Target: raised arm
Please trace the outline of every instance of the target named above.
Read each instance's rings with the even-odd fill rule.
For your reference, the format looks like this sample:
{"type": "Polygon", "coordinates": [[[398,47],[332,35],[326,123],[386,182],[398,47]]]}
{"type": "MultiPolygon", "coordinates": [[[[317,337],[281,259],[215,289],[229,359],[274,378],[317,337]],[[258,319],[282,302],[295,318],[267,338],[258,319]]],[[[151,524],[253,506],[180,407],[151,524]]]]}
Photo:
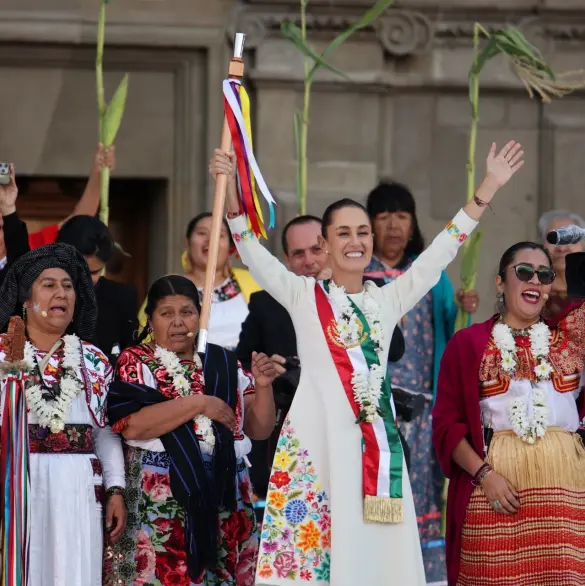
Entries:
{"type": "Polygon", "coordinates": [[[288,310],[294,305],[300,293],[306,286],[306,278],[298,276],[291,272],[262,245],[249,227],[248,218],[242,213],[236,187],[236,168],[235,155],[217,149],[210,163],[209,172],[215,178],[219,173],[228,175],[227,199],[228,223],[241,260],[249,269],[251,274],[258,284],[271,295],[288,310]]]}
{"type": "Polygon", "coordinates": [[[491,146],[487,159],[487,168],[486,177],[473,198],[454,218],[423,253],[415,260],[409,270],[392,282],[385,286],[382,290],[389,304],[394,306],[394,310],[400,317],[407,313],[438,282],[442,272],[455,257],[459,248],[471,233],[498,190],[507,183],[517,170],[523,165],[521,145],[511,140],[497,155],[495,142],[491,146]]]}

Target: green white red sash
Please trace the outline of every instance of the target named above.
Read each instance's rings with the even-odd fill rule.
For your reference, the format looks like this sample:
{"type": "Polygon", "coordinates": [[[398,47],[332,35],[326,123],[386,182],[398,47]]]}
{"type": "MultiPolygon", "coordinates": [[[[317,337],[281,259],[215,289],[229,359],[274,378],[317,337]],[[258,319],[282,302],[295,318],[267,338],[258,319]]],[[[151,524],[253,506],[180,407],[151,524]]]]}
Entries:
{"type": "MultiPolygon", "coordinates": [[[[382,388],[382,392],[379,403],[381,416],[371,423],[363,422],[359,423],[362,434],[362,464],[364,507],[364,522],[399,523],[403,521],[402,498],[403,451],[391,403],[391,390],[388,376],[386,376],[382,388]]],[[[360,344],[353,347],[345,347],[341,340],[337,331],[337,321],[340,317],[328,298],[328,281],[315,284],[316,306],[325,337],[340,379],[357,421],[360,409],[355,399],[352,381],[354,372],[368,374],[372,365],[380,363],[370,333],[370,327],[361,310],[352,302],[353,309],[363,328],[360,344]]]]}

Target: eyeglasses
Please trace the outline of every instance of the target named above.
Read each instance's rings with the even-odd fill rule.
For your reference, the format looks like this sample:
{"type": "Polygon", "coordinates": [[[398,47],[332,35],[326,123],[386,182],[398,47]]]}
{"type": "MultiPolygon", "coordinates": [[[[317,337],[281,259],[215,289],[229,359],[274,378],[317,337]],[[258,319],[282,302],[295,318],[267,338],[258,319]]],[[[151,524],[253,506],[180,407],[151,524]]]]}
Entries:
{"type": "Polygon", "coordinates": [[[528,264],[521,263],[510,268],[513,268],[518,279],[523,282],[529,282],[533,277],[536,274],[540,283],[544,285],[548,285],[552,283],[556,277],[556,272],[552,269],[548,267],[539,267],[537,270],[528,264]]]}

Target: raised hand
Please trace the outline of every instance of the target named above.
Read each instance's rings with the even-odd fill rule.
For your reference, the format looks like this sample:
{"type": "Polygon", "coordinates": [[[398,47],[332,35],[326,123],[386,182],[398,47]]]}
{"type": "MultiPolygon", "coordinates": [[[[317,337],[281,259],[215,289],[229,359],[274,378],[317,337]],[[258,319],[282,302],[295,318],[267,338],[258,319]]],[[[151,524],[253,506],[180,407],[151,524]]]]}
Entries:
{"type": "Polygon", "coordinates": [[[100,171],[104,168],[109,168],[112,172],[115,168],[116,163],[115,150],[114,144],[107,148],[102,145],[104,144],[99,143],[94,160],[94,170],[100,171]]]}
{"type": "Polygon", "coordinates": [[[517,171],[523,166],[524,162],[522,158],[524,154],[521,144],[515,141],[511,141],[496,154],[496,144],[492,143],[486,162],[486,179],[495,189],[499,189],[507,183],[514,174],[517,171]]]}
{"type": "Polygon", "coordinates": [[[251,367],[255,382],[257,387],[269,387],[277,376],[278,374],[272,359],[265,354],[253,352],[252,357],[252,363],[251,367]]]}
{"type": "Polygon", "coordinates": [[[237,170],[236,161],[236,157],[234,153],[229,153],[225,152],[220,149],[216,149],[209,163],[209,172],[212,177],[216,178],[218,174],[222,174],[226,175],[231,179],[235,179],[237,170]]]}
{"type": "Polygon", "coordinates": [[[16,209],[15,205],[18,194],[18,190],[15,179],[15,174],[14,165],[10,163],[10,182],[6,185],[0,184],[0,214],[4,216],[14,213],[16,209]]]}

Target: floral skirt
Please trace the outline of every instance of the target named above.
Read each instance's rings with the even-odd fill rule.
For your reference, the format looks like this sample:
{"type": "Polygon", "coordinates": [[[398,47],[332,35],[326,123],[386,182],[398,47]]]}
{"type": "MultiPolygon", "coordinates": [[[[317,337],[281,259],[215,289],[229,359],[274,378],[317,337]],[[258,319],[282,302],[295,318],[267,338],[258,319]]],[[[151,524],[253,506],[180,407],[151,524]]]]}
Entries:
{"type": "Polygon", "coordinates": [[[253,586],[258,552],[259,537],[252,500],[252,490],[246,465],[242,460],[238,461],[237,484],[237,510],[233,512],[219,512],[220,531],[218,549],[218,566],[213,570],[207,570],[197,582],[193,582],[188,575],[184,538],[184,511],[171,494],[169,470],[170,461],[166,452],[156,452],[125,446],[128,517],[127,530],[117,545],[106,550],[103,586],[253,586]]]}
{"type": "Polygon", "coordinates": [[[585,586],[585,449],[578,435],[556,428],[549,428],[543,438],[533,445],[527,444],[511,431],[496,432],[492,438],[487,461],[519,491],[521,508],[513,516],[496,513],[488,502],[481,488],[476,488],[468,506],[462,532],[461,556],[458,586],[585,586]]]}

